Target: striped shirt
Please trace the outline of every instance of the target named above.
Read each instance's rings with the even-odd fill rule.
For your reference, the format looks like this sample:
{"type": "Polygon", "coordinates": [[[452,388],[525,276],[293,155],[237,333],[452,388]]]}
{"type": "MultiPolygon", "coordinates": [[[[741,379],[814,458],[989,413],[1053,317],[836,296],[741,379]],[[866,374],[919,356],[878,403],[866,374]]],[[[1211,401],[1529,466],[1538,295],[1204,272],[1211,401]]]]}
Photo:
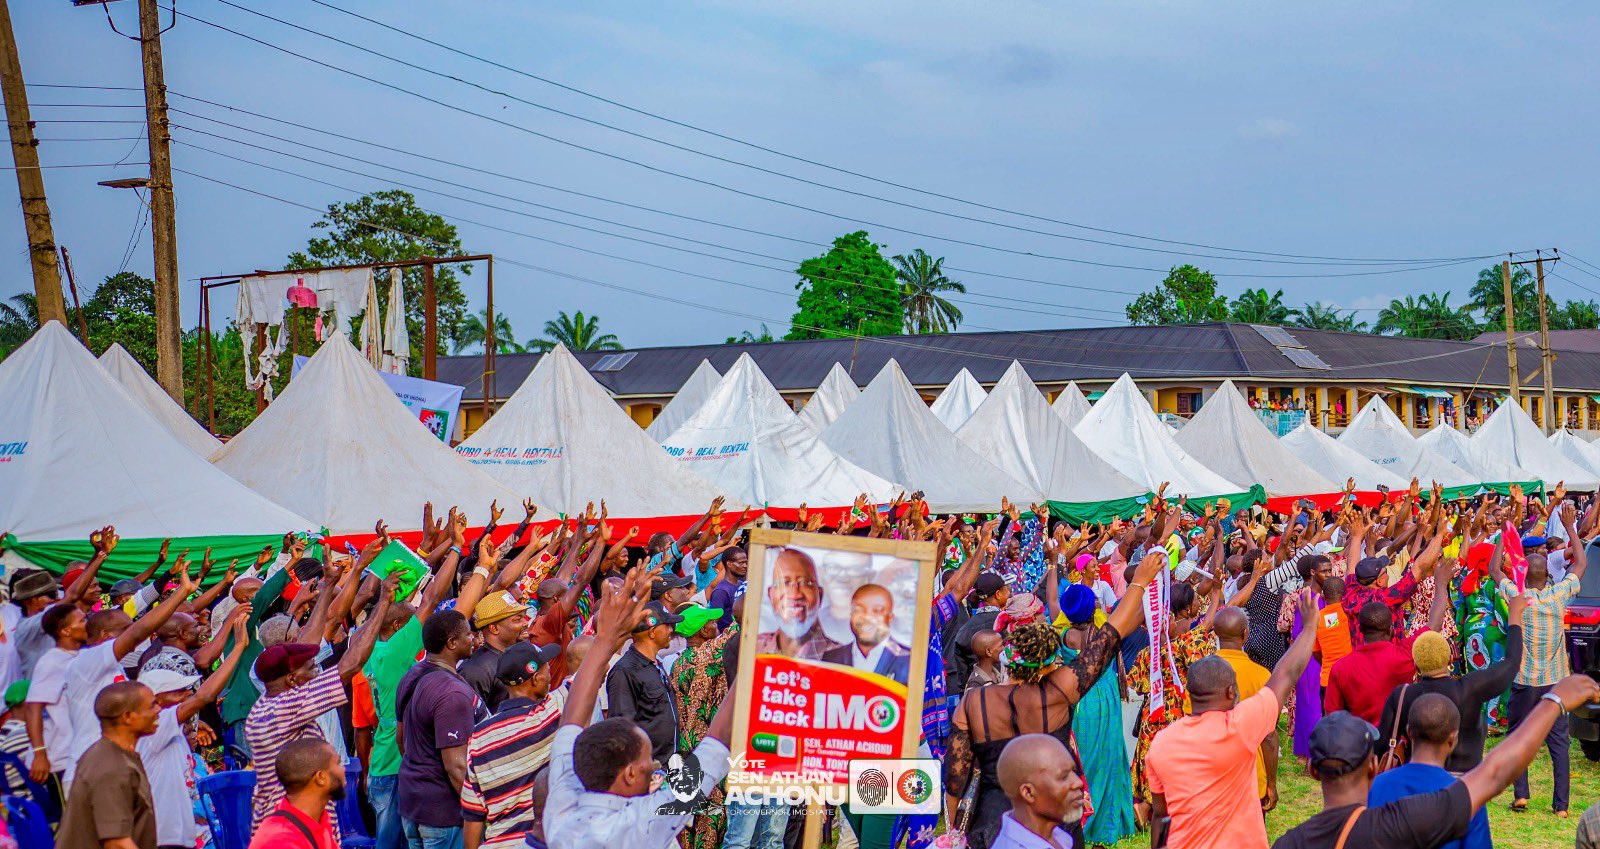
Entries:
{"type": "MultiPolygon", "coordinates": [[[[288,743],[304,737],[326,738],[317,720],[320,715],[345,704],[348,698],[338,668],[323,671],[307,683],[274,696],[266,694],[257,700],[244,722],[244,737],[252,757],[257,779],[252,802],[252,830],[286,795],[277,778],[275,764],[277,756],[288,743]]],[[[334,807],[329,803],[330,816],[334,816],[334,807]]]]}
{"type": "Polygon", "coordinates": [[[548,762],[553,734],[558,728],[568,692],[565,684],[537,703],[525,698],[506,698],[497,713],[477,725],[468,741],[466,774],[461,790],[462,820],[486,823],[482,847],[520,846],[540,815],[533,805],[533,784],[536,772],[548,762]]]}
{"type": "MultiPolygon", "coordinates": [[[[1517,685],[1540,686],[1553,685],[1570,674],[1563,620],[1568,604],[1579,592],[1580,584],[1577,576],[1569,575],[1540,589],[1527,588],[1523,594],[1528,602],[1522,620],[1524,647],[1521,667],[1514,680],[1517,685]]],[[[1502,580],[1501,590],[1507,597],[1516,595],[1515,586],[1508,580],[1502,580]]]]}

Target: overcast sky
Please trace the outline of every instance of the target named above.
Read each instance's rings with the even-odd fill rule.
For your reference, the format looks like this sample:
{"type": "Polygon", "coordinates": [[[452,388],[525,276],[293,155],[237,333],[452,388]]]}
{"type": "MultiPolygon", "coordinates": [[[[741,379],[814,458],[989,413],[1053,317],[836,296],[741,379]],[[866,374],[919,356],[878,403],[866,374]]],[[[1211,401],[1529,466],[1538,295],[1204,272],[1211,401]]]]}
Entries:
{"type": "MultiPolygon", "coordinates": [[[[496,254],[497,304],[525,340],[558,310],[585,310],[630,346],[717,341],[765,322],[780,337],[793,313],[793,267],[842,233],[864,228],[892,254],[922,247],[959,270],[968,331],[1120,324],[1124,302],[1185,260],[1217,272],[1228,295],[1257,284],[1282,290],[1292,306],[1316,299],[1365,312],[1407,293],[1451,289],[1459,303],[1485,259],[1397,273],[1271,279],[1239,275],[1348,275],[1398,267],[1245,261],[1239,250],[1336,258],[1443,259],[1557,247],[1598,265],[1563,262],[1549,282],[1555,298],[1593,298],[1600,289],[1596,139],[1597,20],[1592,4],[1421,4],[898,2],[571,2],[326,0],[508,67],[763,147],[922,191],[907,190],[711,137],[422,43],[307,0],[229,0],[314,31],[301,31],[213,0],[181,0],[180,11],[393,86],[362,80],[182,16],[163,40],[173,107],[248,129],[174,112],[177,209],[185,323],[197,320],[199,275],[281,267],[328,203],[409,182],[424,206],[458,223],[467,251],[496,254]],[[193,97],[444,160],[420,160],[205,104],[193,97]],[[1230,250],[1195,248],[1072,227],[1068,223],[1230,250]],[[364,177],[243,145],[274,148],[368,174],[364,177]],[[412,69],[312,33],[318,32],[422,66],[412,69]],[[642,135],[644,139],[549,111],[560,110],[642,135]],[[580,197],[519,181],[530,181],[640,207],[580,197]],[[369,159],[364,165],[304,145],[369,159]]],[[[141,110],[45,104],[140,104],[140,92],[43,88],[43,84],[139,86],[138,45],[113,33],[101,8],[35,0],[11,5],[45,165],[127,162],[122,168],[53,168],[45,173],[56,233],[87,286],[125,267],[150,275],[150,240],[135,193],[96,187],[95,181],[144,173],[141,110]]],[[[7,189],[0,224],[1,296],[32,289],[17,196],[7,189]]],[[[111,16],[123,31],[136,32],[135,3],[114,2],[111,16]]],[[[466,284],[475,307],[483,301],[480,273],[466,284]]],[[[213,312],[232,315],[232,296],[221,296],[213,312]]]]}

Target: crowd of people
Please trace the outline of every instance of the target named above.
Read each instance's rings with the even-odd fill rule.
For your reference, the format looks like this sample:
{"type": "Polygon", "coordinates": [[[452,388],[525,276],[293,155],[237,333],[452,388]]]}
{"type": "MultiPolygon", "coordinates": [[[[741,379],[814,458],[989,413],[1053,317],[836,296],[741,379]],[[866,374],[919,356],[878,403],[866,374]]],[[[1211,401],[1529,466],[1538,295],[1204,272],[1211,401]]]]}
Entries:
{"type": "MultiPolygon", "coordinates": [[[[393,539],[382,522],[359,552],[291,533],[241,567],[165,547],[140,575],[106,584],[99,573],[120,540],[113,526],[92,534],[93,557],[64,573],[11,569],[0,614],[0,752],[16,757],[26,775],[6,764],[9,791],[60,815],[56,841],[66,849],[336,848],[350,833],[370,834],[377,849],[668,849],[796,849],[807,822],[804,807],[726,799],[745,603],[764,604],[795,627],[757,634],[753,651],[846,664],[906,681],[917,646],[893,637],[893,595],[875,583],[833,600],[810,561],[776,559],[764,599],[747,599],[749,515],[724,512],[720,500],[678,535],[612,527],[604,505],[562,522],[539,523],[532,504],[509,531],[496,504],[479,530],[457,508],[438,519],[426,504],[415,549],[426,574],[371,568],[393,539]],[[227,769],[251,774],[249,822],[227,823],[231,844],[210,828],[199,779],[227,769]],[[831,639],[820,614],[836,617],[851,639],[831,639]]],[[[1566,817],[1572,803],[1566,713],[1600,701],[1600,686],[1570,669],[1562,622],[1587,568],[1586,544],[1600,534],[1600,508],[1557,487],[1547,502],[1522,491],[1450,502],[1413,482],[1410,491],[1370,508],[1345,498],[1323,510],[1303,501],[1286,514],[1154,496],[1135,517],[1080,527],[1007,502],[997,516],[932,516],[915,497],[842,511],[835,523],[801,509],[798,530],[933,542],[937,556],[923,686],[921,755],[942,760],[943,814],[893,816],[829,809],[825,825],[843,849],[1065,849],[1112,845],[1148,830],[1152,847],[1265,847],[1282,776],[1301,770],[1322,784],[1322,810],[1284,832],[1274,847],[1490,847],[1487,803],[1514,784],[1509,813],[1566,817]],[[1546,748],[1553,765],[1550,814],[1531,812],[1527,766],[1546,748]]],[[[1579,846],[1600,844],[1600,805],[1579,827],[1579,846]]]]}

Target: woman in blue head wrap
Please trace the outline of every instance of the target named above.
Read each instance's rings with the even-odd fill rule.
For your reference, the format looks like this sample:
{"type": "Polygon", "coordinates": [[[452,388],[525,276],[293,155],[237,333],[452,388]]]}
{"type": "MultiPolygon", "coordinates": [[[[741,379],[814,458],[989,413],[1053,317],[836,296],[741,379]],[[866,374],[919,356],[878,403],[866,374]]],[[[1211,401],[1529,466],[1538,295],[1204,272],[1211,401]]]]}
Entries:
{"type": "MultiPolygon", "coordinates": [[[[1118,674],[1110,672],[1100,677],[1080,701],[1072,719],[1072,726],[1079,748],[1094,810],[1085,826],[1084,835],[1088,845],[1112,845],[1136,833],[1129,762],[1124,742],[1118,674]]],[[[1074,583],[1065,587],[1059,595],[1060,611],[1070,625],[1063,636],[1061,653],[1066,663],[1075,659],[1095,618],[1096,598],[1094,591],[1082,584],[1074,583]]]]}

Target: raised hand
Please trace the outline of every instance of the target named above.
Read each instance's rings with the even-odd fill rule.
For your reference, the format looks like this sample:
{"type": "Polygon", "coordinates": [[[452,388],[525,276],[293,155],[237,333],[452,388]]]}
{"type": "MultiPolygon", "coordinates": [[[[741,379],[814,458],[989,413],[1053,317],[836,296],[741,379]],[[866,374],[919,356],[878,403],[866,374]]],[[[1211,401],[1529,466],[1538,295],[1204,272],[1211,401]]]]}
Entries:
{"type": "Polygon", "coordinates": [[[120,540],[115,531],[114,526],[108,525],[100,530],[91,533],[90,540],[94,549],[97,554],[108,556],[116,547],[120,540]]]}
{"type": "Polygon", "coordinates": [[[525,511],[525,519],[531,521],[537,513],[538,508],[531,498],[525,498],[522,503],[525,511]]]}
{"type": "Polygon", "coordinates": [[[262,567],[273,560],[274,556],[272,547],[270,545],[264,547],[258,554],[255,561],[255,566],[258,568],[262,567]]]}

